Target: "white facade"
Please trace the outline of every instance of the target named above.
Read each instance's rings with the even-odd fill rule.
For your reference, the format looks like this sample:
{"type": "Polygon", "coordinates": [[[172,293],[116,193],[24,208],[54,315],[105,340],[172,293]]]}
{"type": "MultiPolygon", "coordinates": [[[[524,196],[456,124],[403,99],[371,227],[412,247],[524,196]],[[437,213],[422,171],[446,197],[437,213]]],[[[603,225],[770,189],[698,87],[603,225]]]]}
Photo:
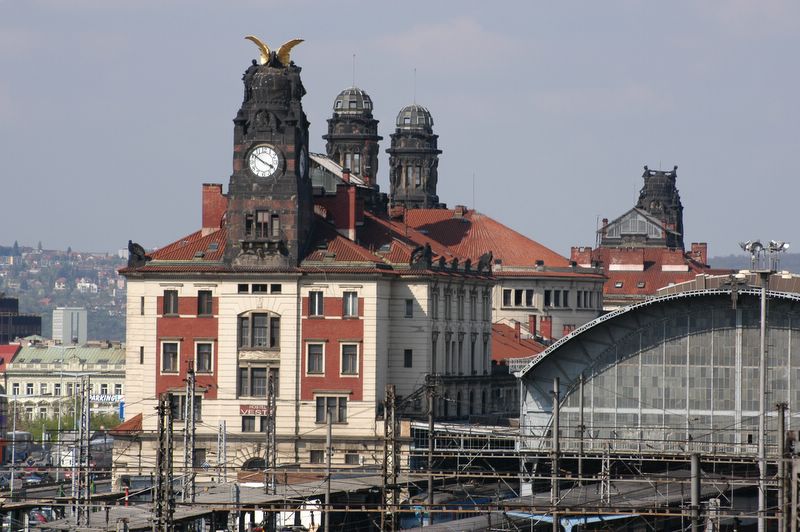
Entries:
{"type": "Polygon", "coordinates": [[[88,338],[88,327],[87,310],[84,308],[70,307],[59,307],[53,310],[52,323],[52,339],[62,345],[82,345],[86,343],[88,338]]]}

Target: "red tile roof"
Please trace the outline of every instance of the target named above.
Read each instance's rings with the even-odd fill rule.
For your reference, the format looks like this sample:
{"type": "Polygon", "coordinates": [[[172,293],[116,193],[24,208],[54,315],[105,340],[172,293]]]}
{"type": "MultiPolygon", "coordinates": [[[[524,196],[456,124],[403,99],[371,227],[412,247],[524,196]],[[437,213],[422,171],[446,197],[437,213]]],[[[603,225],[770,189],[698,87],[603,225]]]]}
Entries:
{"type": "Polygon", "coordinates": [[[483,254],[491,250],[495,259],[501,259],[503,267],[512,266],[533,267],[537,260],[543,260],[546,267],[569,267],[569,260],[535,241],[519,233],[490,217],[473,210],[467,210],[459,217],[455,209],[411,209],[405,212],[405,219],[409,226],[424,232],[432,238],[447,247],[453,253],[476,261],[483,254]]]}
{"type": "Polygon", "coordinates": [[[492,326],[492,360],[501,362],[511,358],[523,358],[535,355],[545,350],[546,346],[534,340],[520,337],[517,333],[516,329],[502,323],[494,323],[492,326]]]}
{"type": "Polygon", "coordinates": [[[141,413],[139,413],[119,425],[113,429],[109,431],[113,435],[123,435],[142,431],[142,423],[143,417],[141,413]]]}
{"type": "Polygon", "coordinates": [[[18,344],[12,344],[8,345],[0,345],[0,373],[4,372],[8,363],[12,362],[13,358],[20,349],[22,347],[18,344]]]}
{"type": "Polygon", "coordinates": [[[202,231],[198,231],[189,235],[151,253],[150,254],[153,260],[164,261],[182,261],[193,260],[198,252],[203,252],[202,260],[209,261],[216,261],[221,259],[223,255],[226,238],[226,233],[225,229],[219,229],[203,237],[202,231]]]}
{"type": "Polygon", "coordinates": [[[608,264],[629,264],[626,260],[621,259],[622,256],[630,256],[631,249],[617,248],[598,248],[592,251],[592,260],[600,262],[604,268],[607,280],[604,287],[604,293],[607,299],[622,298],[639,299],[656,294],[657,290],[666,286],[692,280],[700,273],[712,274],[717,272],[721,274],[730,273],[726,270],[716,270],[696,261],[682,251],[668,248],[636,248],[636,254],[642,258],[637,263],[643,266],[643,271],[619,270],[610,270],[608,264]],[[683,271],[669,271],[669,267],[685,265],[687,269],[683,271]],[[668,269],[664,270],[665,265],[668,269]]]}

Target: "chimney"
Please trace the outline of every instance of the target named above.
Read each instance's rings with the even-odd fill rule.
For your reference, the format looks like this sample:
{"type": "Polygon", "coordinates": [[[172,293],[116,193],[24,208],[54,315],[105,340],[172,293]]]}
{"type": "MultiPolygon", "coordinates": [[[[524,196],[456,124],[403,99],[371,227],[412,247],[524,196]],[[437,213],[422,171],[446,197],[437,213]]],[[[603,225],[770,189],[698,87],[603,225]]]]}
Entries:
{"type": "Polygon", "coordinates": [[[704,242],[700,243],[691,243],[691,258],[705,265],[708,265],[707,243],[704,242]]]}
{"type": "Polygon", "coordinates": [[[351,240],[356,241],[356,224],[357,218],[356,214],[357,208],[357,204],[356,187],[351,185],[347,187],[348,203],[348,213],[347,218],[348,222],[347,229],[347,237],[351,240]]]}
{"type": "Polygon", "coordinates": [[[543,338],[547,340],[552,339],[552,316],[542,316],[540,319],[540,333],[543,338]]]}
{"type": "Polygon", "coordinates": [[[202,185],[202,235],[205,236],[221,228],[223,219],[227,209],[227,199],[222,192],[222,184],[209,184],[207,183],[202,185]]]}
{"type": "Polygon", "coordinates": [[[538,259],[535,262],[535,269],[538,271],[543,271],[544,269],[544,260],[538,259]]]}
{"type": "Polygon", "coordinates": [[[405,216],[405,208],[402,205],[396,206],[390,208],[389,213],[390,218],[394,220],[402,221],[405,216]]]}
{"type": "Polygon", "coordinates": [[[462,205],[456,205],[454,209],[454,218],[462,218],[466,212],[467,210],[466,206],[462,205]]]}
{"type": "Polygon", "coordinates": [[[521,343],[521,325],[519,321],[515,321],[515,338],[517,341],[517,343],[521,343]]]}
{"type": "Polygon", "coordinates": [[[342,178],[344,182],[349,183],[350,181],[350,176],[351,172],[349,168],[343,168],[342,171],[342,178]]]}
{"type": "Polygon", "coordinates": [[[537,316],[534,314],[530,314],[528,317],[528,326],[529,334],[533,337],[536,333],[537,329],[536,324],[537,326],[537,316]]]}

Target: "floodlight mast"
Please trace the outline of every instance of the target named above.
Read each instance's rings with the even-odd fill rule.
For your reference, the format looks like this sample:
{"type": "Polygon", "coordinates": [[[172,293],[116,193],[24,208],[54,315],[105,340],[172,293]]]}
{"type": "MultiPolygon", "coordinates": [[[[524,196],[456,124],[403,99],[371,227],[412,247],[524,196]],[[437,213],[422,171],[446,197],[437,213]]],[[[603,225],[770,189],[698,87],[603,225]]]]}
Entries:
{"type": "Polygon", "coordinates": [[[751,254],[751,263],[753,271],[759,276],[761,289],[759,375],[759,420],[758,443],[759,484],[758,501],[758,532],[766,532],[767,474],[766,448],[767,428],[766,423],[767,363],[766,340],[766,314],[767,288],[771,275],[776,272],[779,263],[778,254],[785,251],[790,247],[788,242],[771,240],[766,247],[758,240],[753,240],[740,243],[741,248],[751,254]]]}

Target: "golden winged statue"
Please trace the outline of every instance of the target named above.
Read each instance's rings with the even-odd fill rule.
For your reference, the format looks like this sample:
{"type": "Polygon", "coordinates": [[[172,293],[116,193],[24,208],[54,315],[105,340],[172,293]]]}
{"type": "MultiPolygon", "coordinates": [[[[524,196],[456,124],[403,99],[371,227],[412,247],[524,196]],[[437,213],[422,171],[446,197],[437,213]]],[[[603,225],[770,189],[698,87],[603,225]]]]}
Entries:
{"type": "MultiPolygon", "coordinates": [[[[279,63],[284,66],[288,66],[290,62],[290,53],[293,47],[303,42],[303,39],[293,39],[280,46],[275,56],[279,63]]],[[[261,65],[267,64],[270,60],[271,56],[271,49],[262,41],[259,38],[252,35],[248,35],[244,38],[251,41],[259,48],[260,54],[260,58],[259,60],[261,65]]]]}

